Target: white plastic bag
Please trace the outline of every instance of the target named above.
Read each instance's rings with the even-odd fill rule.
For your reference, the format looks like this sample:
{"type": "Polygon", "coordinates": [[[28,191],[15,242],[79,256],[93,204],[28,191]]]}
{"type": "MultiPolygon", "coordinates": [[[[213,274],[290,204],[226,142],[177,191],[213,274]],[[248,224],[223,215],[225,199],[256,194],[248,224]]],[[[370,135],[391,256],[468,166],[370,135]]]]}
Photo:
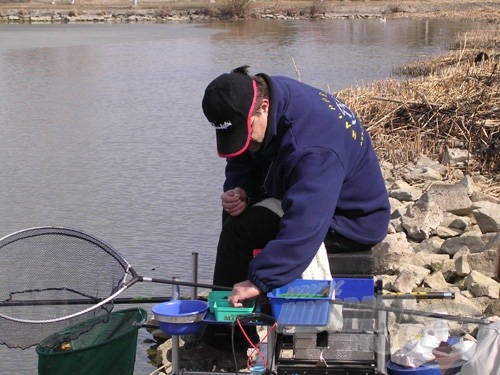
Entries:
{"type": "Polygon", "coordinates": [[[401,348],[391,355],[391,361],[401,366],[415,368],[420,366],[434,359],[433,349],[438,347],[441,341],[441,337],[436,336],[432,330],[425,330],[420,337],[412,338],[401,348]]]}
{"type": "Polygon", "coordinates": [[[461,370],[456,375],[498,375],[500,371],[500,321],[485,326],[481,327],[478,332],[476,348],[474,353],[468,361],[463,364],[461,370]]]}

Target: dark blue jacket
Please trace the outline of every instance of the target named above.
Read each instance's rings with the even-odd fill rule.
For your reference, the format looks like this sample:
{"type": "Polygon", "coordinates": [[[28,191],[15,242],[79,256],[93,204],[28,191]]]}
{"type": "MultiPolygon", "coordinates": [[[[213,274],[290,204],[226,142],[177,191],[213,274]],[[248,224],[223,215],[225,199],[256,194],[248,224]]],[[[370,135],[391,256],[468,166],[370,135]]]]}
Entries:
{"type": "Polygon", "coordinates": [[[270,86],[270,106],[267,130],[263,148],[254,155],[247,152],[238,157],[227,160],[224,191],[238,186],[246,190],[253,201],[268,197],[274,197],[281,200],[284,212],[279,233],[249,265],[248,279],[265,292],[283,285],[299,277],[309,264],[330,229],[358,243],[370,245],[380,242],[387,233],[390,211],[387,193],[378,160],[371,143],[369,135],[359,119],[343,104],[326,92],[289,78],[277,76],[270,77],[262,74],[270,86]]]}

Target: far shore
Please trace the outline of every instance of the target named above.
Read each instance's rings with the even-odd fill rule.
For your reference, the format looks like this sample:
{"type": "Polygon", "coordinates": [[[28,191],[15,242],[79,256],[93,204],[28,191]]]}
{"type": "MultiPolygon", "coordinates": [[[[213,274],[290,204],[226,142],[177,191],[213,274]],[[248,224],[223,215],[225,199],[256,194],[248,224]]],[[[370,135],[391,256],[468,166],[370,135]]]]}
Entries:
{"type": "Polygon", "coordinates": [[[481,1],[461,0],[443,1],[431,0],[423,1],[403,0],[395,1],[373,0],[342,0],[278,1],[240,0],[241,8],[231,7],[228,0],[205,0],[161,1],[115,0],[86,1],[80,0],[47,0],[23,2],[4,2],[0,0],[0,23],[21,23],[25,24],[38,23],[135,23],[202,22],[217,20],[268,19],[330,19],[349,18],[353,19],[374,18],[386,19],[395,18],[462,18],[472,20],[482,20],[496,24],[500,18],[500,6],[497,1],[481,1]]]}

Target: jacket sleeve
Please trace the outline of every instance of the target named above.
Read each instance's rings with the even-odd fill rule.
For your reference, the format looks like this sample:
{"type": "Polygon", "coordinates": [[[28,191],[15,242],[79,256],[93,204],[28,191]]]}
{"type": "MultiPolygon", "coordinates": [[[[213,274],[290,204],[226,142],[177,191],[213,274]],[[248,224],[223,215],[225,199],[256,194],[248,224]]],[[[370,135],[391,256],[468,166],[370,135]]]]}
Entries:
{"type": "Polygon", "coordinates": [[[264,292],[283,285],[299,277],[314,257],[326,234],[331,224],[332,216],[336,206],[345,174],[343,166],[336,154],[330,150],[319,148],[313,148],[304,153],[290,169],[285,176],[285,192],[282,202],[284,212],[279,233],[275,239],[269,242],[260,255],[252,260],[249,266],[249,279],[264,292]]]}
{"type": "Polygon", "coordinates": [[[227,191],[236,187],[240,187],[246,191],[248,196],[254,201],[261,199],[261,187],[263,182],[262,167],[258,160],[254,159],[249,153],[245,153],[240,156],[233,158],[227,159],[225,170],[225,181],[223,187],[223,191],[227,191]]]}

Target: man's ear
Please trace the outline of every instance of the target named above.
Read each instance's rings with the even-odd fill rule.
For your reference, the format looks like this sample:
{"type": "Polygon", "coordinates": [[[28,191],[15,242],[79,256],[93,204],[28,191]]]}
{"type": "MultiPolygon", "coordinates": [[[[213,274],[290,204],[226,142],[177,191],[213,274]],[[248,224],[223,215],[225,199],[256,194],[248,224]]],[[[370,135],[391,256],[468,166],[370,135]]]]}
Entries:
{"type": "Polygon", "coordinates": [[[260,110],[265,113],[268,113],[269,107],[269,99],[265,98],[263,98],[260,106],[260,110]]]}

